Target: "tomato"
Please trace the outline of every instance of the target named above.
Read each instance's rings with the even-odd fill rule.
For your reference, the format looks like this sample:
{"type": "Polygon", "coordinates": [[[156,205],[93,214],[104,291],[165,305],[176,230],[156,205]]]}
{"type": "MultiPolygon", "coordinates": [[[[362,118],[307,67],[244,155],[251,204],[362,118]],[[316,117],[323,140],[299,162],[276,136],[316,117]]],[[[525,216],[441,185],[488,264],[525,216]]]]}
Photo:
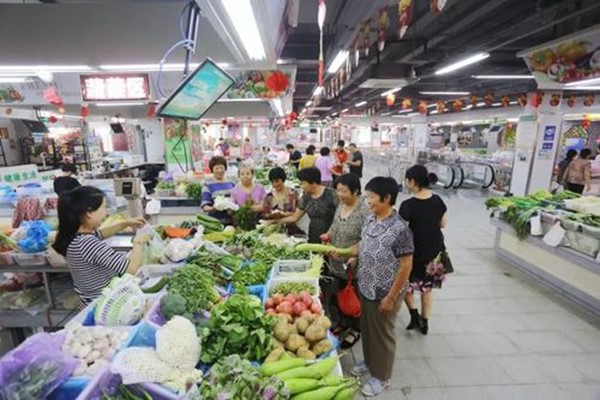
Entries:
{"type": "Polygon", "coordinates": [[[301,316],[302,312],[307,310],[307,306],[301,301],[297,301],[293,306],[293,314],[296,316],[301,316]]]}
{"type": "Polygon", "coordinates": [[[310,308],[311,312],[315,314],[320,314],[322,313],[322,309],[320,305],[317,303],[313,303],[310,308]]]}
{"type": "Polygon", "coordinates": [[[303,302],[304,303],[306,307],[310,307],[312,305],[313,301],[312,296],[307,292],[302,292],[299,297],[301,302],[303,302]]]}
{"type": "Polygon", "coordinates": [[[283,302],[285,300],[285,296],[279,292],[272,297],[274,304],[274,306],[276,306],[283,302]]]}
{"type": "Polygon", "coordinates": [[[267,309],[271,309],[275,307],[274,299],[270,298],[266,300],[265,306],[267,309]]]}
{"type": "Polygon", "coordinates": [[[285,297],[285,301],[289,302],[292,305],[294,305],[298,300],[297,296],[294,294],[291,293],[286,296],[285,297]]]}
{"type": "Polygon", "coordinates": [[[283,301],[282,303],[277,306],[276,310],[278,313],[293,314],[293,311],[292,304],[286,301],[283,301]]]}

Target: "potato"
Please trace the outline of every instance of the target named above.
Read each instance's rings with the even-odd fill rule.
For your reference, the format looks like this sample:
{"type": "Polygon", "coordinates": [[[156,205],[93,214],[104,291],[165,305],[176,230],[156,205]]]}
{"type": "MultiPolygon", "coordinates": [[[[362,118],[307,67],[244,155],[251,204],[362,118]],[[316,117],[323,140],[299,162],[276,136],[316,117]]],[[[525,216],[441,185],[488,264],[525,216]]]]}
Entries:
{"type": "Polygon", "coordinates": [[[273,348],[276,349],[280,348],[285,350],[285,344],[282,342],[276,339],[273,339],[272,341],[273,345],[273,348]]]}
{"type": "Polygon", "coordinates": [[[273,332],[274,332],[274,336],[278,341],[282,342],[286,342],[292,332],[291,332],[289,324],[284,320],[279,320],[274,327],[273,332]]]}
{"type": "Polygon", "coordinates": [[[309,350],[307,346],[303,346],[298,349],[298,350],[296,354],[298,357],[308,360],[314,360],[316,359],[316,355],[313,351],[309,350]]]}
{"type": "Polygon", "coordinates": [[[310,324],[306,318],[299,318],[296,322],[296,327],[299,334],[305,334],[306,331],[310,324]]]}
{"type": "Polygon", "coordinates": [[[288,327],[290,331],[290,335],[292,333],[299,333],[299,332],[295,323],[291,324],[289,324],[288,327]]]}
{"type": "Polygon", "coordinates": [[[279,361],[285,351],[283,347],[278,347],[280,348],[275,348],[266,358],[264,362],[266,363],[271,362],[279,361]]]}
{"type": "Polygon", "coordinates": [[[331,342],[327,339],[323,339],[313,345],[312,350],[317,356],[319,356],[326,353],[331,350],[333,346],[331,342]]]}
{"type": "Polygon", "coordinates": [[[295,353],[300,347],[307,344],[306,340],[301,336],[295,333],[291,333],[293,334],[290,334],[288,339],[286,342],[286,349],[295,353]]]}
{"type": "Polygon", "coordinates": [[[330,328],[332,324],[330,319],[328,317],[324,316],[319,316],[318,319],[317,317],[313,323],[314,324],[318,324],[324,328],[324,329],[328,329],[330,328]]]}
{"type": "Polygon", "coordinates": [[[293,322],[293,318],[290,314],[284,313],[280,313],[277,315],[280,320],[282,319],[286,321],[287,323],[291,323],[293,322]]]}
{"type": "Polygon", "coordinates": [[[325,329],[320,325],[316,323],[314,323],[308,327],[305,333],[305,337],[308,341],[313,342],[317,342],[321,340],[326,338],[327,334],[326,329],[325,329]]]}

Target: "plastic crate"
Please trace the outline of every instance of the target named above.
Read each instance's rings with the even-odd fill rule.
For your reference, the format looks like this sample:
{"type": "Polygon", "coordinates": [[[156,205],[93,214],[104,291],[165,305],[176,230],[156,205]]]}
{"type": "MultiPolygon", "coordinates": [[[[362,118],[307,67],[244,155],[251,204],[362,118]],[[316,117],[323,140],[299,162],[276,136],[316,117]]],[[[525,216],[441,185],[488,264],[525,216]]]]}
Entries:
{"type": "MultiPolygon", "coordinates": [[[[113,395],[117,394],[118,389],[121,384],[121,377],[110,372],[109,366],[107,366],[95,377],[79,395],[76,400],[101,400],[104,395],[113,395]]],[[[127,387],[134,395],[143,396],[144,391],[154,400],[173,400],[182,399],[183,397],[179,396],[174,392],[160,385],[147,383],[148,384],[142,384],[128,385],[127,387]]]]}
{"type": "Polygon", "coordinates": [[[47,256],[47,252],[31,253],[23,253],[13,252],[12,255],[17,265],[24,266],[44,266],[48,264],[47,256]]]}
{"type": "Polygon", "coordinates": [[[309,284],[316,289],[312,295],[319,297],[320,295],[320,291],[319,278],[303,277],[296,277],[292,276],[286,277],[278,276],[280,277],[274,276],[269,281],[267,285],[267,295],[270,296],[272,289],[276,288],[280,284],[288,282],[304,282],[309,284]]]}
{"type": "MultiPolygon", "coordinates": [[[[260,298],[261,302],[262,303],[263,307],[266,302],[268,296],[267,291],[267,286],[265,285],[253,285],[255,286],[250,286],[246,287],[246,288],[250,294],[260,298]]],[[[235,288],[234,286],[230,284],[228,289],[229,293],[234,294],[235,292],[235,288]]]]}
{"type": "Polygon", "coordinates": [[[63,383],[50,394],[47,399],[50,400],[57,400],[76,399],[85,389],[91,382],[91,378],[71,378],[63,383]]]}

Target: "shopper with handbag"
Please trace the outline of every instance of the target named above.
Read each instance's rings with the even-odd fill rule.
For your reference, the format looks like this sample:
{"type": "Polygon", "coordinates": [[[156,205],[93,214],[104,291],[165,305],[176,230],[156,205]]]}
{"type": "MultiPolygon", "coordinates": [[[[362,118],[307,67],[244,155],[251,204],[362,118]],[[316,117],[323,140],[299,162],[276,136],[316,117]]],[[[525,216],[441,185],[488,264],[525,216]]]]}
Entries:
{"type": "MultiPolygon", "coordinates": [[[[346,263],[339,259],[331,258],[328,262],[328,266],[322,279],[322,286],[324,297],[324,307],[325,311],[332,321],[332,331],[339,336],[343,350],[350,348],[360,339],[359,319],[360,315],[360,303],[356,294],[355,268],[357,263],[355,258],[350,260],[346,263]]],[[[345,248],[353,246],[360,242],[361,232],[366,218],[370,212],[366,203],[361,200],[361,194],[360,179],[354,174],[343,174],[336,182],[336,192],[340,202],[336,210],[333,222],[328,232],[320,237],[324,243],[330,243],[338,248],[345,248]]]]}
{"type": "MultiPolygon", "coordinates": [[[[393,368],[396,355],[396,329],[397,318],[408,284],[408,280],[412,267],[413,241],[411,232],[407,224],[393,209],[398,193],[398,184],[395,179],[388,177],[375,177],[367,184],[366,188],[369,207],[373,214],[368,216],[363,227],[360,244],[350,248],[350,255],[359,257],[359,266],[357,270],[357,284],[361,302],[361,313],[360,322],[364,360],[355,365],[351,372],[356,377],[370,373],[371,377],[363,384],[361,392],[366,396],[377,396],[390,387],[393,368]]],[[[334,253],[332,257],[341,256],[334,253]]]]}
{"type": "Polygon", "coordinates": [[[414,256],[409,288],[405,300],[410,312],[411,320],[407,330],[418,329],[426,335],[429,329],[428,321],[430,317],[432,305],[432,288],[441,288],[446,272],[450,272],[444,266],[443,260],[449,266],[449,259],[445,253],[444,237],[441,229],[447,226],[446,206],[440,197],[432,193],[428,186],[437,182],[436,174],[429,174],[426,168],[420,165],[415,165],[407,170],[405,178],[405,184],[413,196],[401,204],[399,212],[401,217],[408,222],[414,238],[414,256]],[[414,292],[421,292],[421,316],[414,304],[414,292]]]}

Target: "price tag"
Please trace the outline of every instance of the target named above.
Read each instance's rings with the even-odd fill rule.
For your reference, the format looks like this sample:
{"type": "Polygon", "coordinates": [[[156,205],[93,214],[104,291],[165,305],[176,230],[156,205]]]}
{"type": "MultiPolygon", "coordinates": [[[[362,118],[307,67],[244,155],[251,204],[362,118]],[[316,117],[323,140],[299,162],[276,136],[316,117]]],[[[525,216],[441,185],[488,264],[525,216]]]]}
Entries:
{"type": "Polygon", "coordinates": [[[540,214],[537,214],[537,215],[531,218],[530,221],[530,235],[533,236],[541,236],[543,235],[543,231],[542,227],[541,218],[540,214]]]}

